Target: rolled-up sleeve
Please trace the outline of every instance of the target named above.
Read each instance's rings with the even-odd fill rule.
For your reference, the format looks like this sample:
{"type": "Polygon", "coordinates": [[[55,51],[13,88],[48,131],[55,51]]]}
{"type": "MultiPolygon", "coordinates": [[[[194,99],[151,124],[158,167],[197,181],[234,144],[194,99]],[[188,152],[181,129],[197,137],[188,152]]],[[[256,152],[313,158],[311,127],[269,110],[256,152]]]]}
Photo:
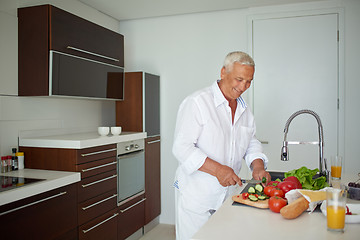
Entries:
{"type": "Polygon", "coordinates": [[[192,173],[199,169],[204,163],[207,155],[196,146],[197,142],[202,130],[203,122],[202,124],[201,111],[194,98],[186,98],[180,106],[178,112],[175,131],[173,148],[172,150],[174,155],[180,163],[180,167],[183,168],[184,172],[190,175],[192,173]]]}
{"type": "Polygon", "coordinates": [[[256,159],[262,159],[264,163],[264,167],[266,170],[268,162],[268,158],[266,156],[263,152],[263,149],[260,141],[258,141],[255,135],[256,129],[254,121],[253,124],[254,131],[248,147],[245,154],[244,158],[246,163],[250,170],[252,170],[251,165],[252,162],[256,159]]]}

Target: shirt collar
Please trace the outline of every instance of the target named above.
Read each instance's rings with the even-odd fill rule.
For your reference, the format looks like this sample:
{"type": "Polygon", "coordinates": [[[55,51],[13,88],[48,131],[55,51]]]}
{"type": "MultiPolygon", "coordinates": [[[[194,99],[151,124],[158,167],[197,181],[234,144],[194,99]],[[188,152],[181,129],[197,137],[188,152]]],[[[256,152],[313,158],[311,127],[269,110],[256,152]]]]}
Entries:
{"type": "MultiPolygon", "coordinates": [[[[228,104],[228,102],[221,91],[219,87],[218,82],[221,80],[218,80],[213,83],[212,87],[214,95],[214,102],[216,107],[217,107],[223,103],[228,104]]],[[[237,97],[237,103],[241,105],[242,108],[247,108],[247,104],[246,103],[242,97],[241,95],[238,99],[237,97]]]]}

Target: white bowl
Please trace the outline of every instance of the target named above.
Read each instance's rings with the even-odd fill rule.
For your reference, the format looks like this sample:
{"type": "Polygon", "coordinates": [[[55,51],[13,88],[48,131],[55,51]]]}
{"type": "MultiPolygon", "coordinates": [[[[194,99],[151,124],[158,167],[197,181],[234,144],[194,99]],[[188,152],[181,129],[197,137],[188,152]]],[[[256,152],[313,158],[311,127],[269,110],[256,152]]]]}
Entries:
{"type": "Polygon", "coordinates": [[[99,135],[103,136],[107,136],[109,133],[109,129],[110,131],[109,127],[98,127],[98,131],[99,135]]]}
{"type": "Polygon", "coordinates": [[[111,131],[112,135],[120,135],[122,130],[122,128],[120,127],[111,127],[111,131]]]}

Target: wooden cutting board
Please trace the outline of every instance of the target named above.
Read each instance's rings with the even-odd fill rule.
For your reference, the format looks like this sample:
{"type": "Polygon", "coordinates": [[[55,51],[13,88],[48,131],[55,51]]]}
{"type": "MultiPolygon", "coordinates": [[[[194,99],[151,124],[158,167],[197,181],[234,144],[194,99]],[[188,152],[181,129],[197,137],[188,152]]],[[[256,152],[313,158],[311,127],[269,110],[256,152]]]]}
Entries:
{"type": "Polygon", "coordinates": [[[269,208],[269,199],[264,200],[252,201],[248,199],[243,199],[241,195],[241,194],[237,195],[234,195],[232,198],[233,201],[243,204],[251,206],[258,208],[260,208],[264,209],[269,208]]]}

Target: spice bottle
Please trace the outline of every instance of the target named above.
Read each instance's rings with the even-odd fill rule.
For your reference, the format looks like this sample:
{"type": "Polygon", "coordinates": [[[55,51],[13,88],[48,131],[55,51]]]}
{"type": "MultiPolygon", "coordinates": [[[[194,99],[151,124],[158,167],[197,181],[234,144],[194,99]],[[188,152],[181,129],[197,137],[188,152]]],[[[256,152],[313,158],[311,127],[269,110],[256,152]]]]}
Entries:
{"type": "Polygon", "coordinates": [[[12,148],[12,170],[17,170],[18,168],[18,164],[16,156],[17,149],[16,148],[12,148]]]}
{"type": "Polygon", "coordinates": [[[24,152],[17,152],[16,155],[18,162],[18,169],[24,169],[24,152]]]}
{"type": "Polygon", "coordinates": [[[12,158],[9,154],[7,157],[6,155],[7,167],[7,172],[11,172],[12,170],[12,158]]]}
{"type": "Polygon", "coordinates": [[[7,158],[4,156],[2,156],[1,159],[1,173],[3,173],[7,172],[7,158]]]}

